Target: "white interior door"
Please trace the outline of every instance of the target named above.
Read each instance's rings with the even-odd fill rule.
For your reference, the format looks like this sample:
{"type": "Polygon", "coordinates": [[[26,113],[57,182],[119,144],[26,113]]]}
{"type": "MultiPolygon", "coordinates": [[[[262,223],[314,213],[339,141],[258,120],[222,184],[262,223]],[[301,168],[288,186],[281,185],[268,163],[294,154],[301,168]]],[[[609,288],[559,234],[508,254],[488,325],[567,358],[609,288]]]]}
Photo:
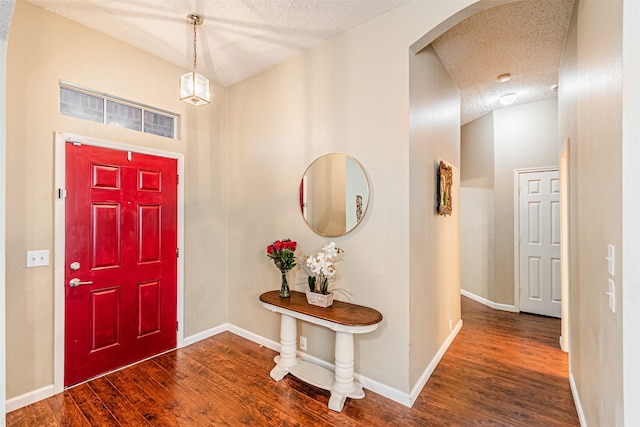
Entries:
{"type": "Polygon", "coordinates": [[[560,245],[560,182],[558,169],[548,171],[519,173],[519,267],[520,311],[556,317],[561,317],[561,278],[560,245]]]}

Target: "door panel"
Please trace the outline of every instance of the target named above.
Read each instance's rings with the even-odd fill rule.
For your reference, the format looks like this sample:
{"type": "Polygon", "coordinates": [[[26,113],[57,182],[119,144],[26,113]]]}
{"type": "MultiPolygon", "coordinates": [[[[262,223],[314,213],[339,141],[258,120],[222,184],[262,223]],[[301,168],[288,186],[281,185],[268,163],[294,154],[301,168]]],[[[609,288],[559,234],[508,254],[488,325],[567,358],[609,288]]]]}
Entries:
{"type": "Polygon", "coordinates": [[[161,317],[162,311],[161,307],[160,290],[161,286],[159,281],[153,281],[151,282],[138,284],[137,304],[138,318],[138,337],[161,331],[161,317]]]}
{"type": "Polygon", "coordinates": [[[561,281],[560,258],[560,225],[559,186],[558,171],[522,173],[519,176],[519,259],[520,311],[557,317],[561,317],[561,281]]]}
{"type": "Polygon", "coordinates": [[[157,205],[148,205],[146,206],[139,206],[138,211],[139,225],[138,230],[138,263],[160,262],[161,250],[161,206],[157,205]]]}
{"type": "Polygon", "coordinates": [[[92,267],[94,270],[99,268],[120,267],[120,207],[118,204],[110,204],[102,203],[100,204],[92,204],[91,208],[92,212],[91,225],[91,241],[92,267]]]}
{"type": "Polygon", "coordinates": [[[175,347],[177,312],[177,160],[67,143],[66,148],[66,198],[65,309],[65,387],[175,347]],[[69,282],[75,278],[84,284],[72,287],[69,282]],[[69,267],[76,261],[81,267],[75,271],[69,267]]]}
{"type": "Polygon", "coordinates": [[[97,290],[90,292],[90,330],[91,344],[90,351],[94,352],[109,347],[120,344],[119,327],[120,297],[118,288],[97,290]]]}

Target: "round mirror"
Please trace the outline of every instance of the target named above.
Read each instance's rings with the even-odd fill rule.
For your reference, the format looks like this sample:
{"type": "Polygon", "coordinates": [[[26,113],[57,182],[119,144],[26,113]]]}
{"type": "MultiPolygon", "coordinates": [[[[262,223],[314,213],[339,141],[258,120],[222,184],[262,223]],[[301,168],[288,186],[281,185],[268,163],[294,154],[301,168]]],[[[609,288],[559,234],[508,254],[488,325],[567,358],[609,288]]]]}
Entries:
{"type": "Polygon", "coordinates": [[[304,173],[300,186],[300,206],[303,217],[312,230],[323,236],[330,237],[342,236],[353,230],[363,219],[369,203],[369,183],[365,172],[361,165],[353,158],[341,153],[328,153],[314,160],[304,173]]]}

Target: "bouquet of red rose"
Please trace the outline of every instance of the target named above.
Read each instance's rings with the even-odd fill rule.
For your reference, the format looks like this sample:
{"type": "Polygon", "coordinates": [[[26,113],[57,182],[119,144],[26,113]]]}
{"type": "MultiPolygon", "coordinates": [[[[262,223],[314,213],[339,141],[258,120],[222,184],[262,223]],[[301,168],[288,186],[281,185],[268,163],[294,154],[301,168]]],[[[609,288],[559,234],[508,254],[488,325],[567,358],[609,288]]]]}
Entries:
{"type": "Polygon", "coordinates": [[[284,239],[282,240],[278,240],[267,247],[267,256],[272,259],[277,268],[282,272],[285,272],[291,269],[296,265],[295,260],[294,252],[298,243],[289,239],[284,239]]]}

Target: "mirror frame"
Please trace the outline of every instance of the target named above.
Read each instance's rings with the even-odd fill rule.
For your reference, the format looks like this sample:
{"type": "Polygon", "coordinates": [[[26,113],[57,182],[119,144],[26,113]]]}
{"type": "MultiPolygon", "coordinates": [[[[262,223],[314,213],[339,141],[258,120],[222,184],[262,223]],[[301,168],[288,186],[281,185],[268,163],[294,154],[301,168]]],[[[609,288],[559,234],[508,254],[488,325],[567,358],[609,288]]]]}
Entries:
{"type": "Polygon", "coordinates": [[[347,235],[358,227],[364,220],[371,204],[371,189],[368,175],[360,162],[352,156],[341,152],[329,152],[319,156],[313,160],[305,170],[299,184],[299,209],[301,217],[307,226],[315,233],[324,237],[341,237],[347,235]],[[340,155],[352,160],[360,169],[364,177],[364,180],[366,184],[366,204],[362,204],[359,206],[361,210],[356,210],[356,215],[359,216],[355,225],[341,234],[331,234],[323,233],[314,228],[304,215],[303,206],[303,188],[304,178],[315,163],[329,155],[340,155]]]}

